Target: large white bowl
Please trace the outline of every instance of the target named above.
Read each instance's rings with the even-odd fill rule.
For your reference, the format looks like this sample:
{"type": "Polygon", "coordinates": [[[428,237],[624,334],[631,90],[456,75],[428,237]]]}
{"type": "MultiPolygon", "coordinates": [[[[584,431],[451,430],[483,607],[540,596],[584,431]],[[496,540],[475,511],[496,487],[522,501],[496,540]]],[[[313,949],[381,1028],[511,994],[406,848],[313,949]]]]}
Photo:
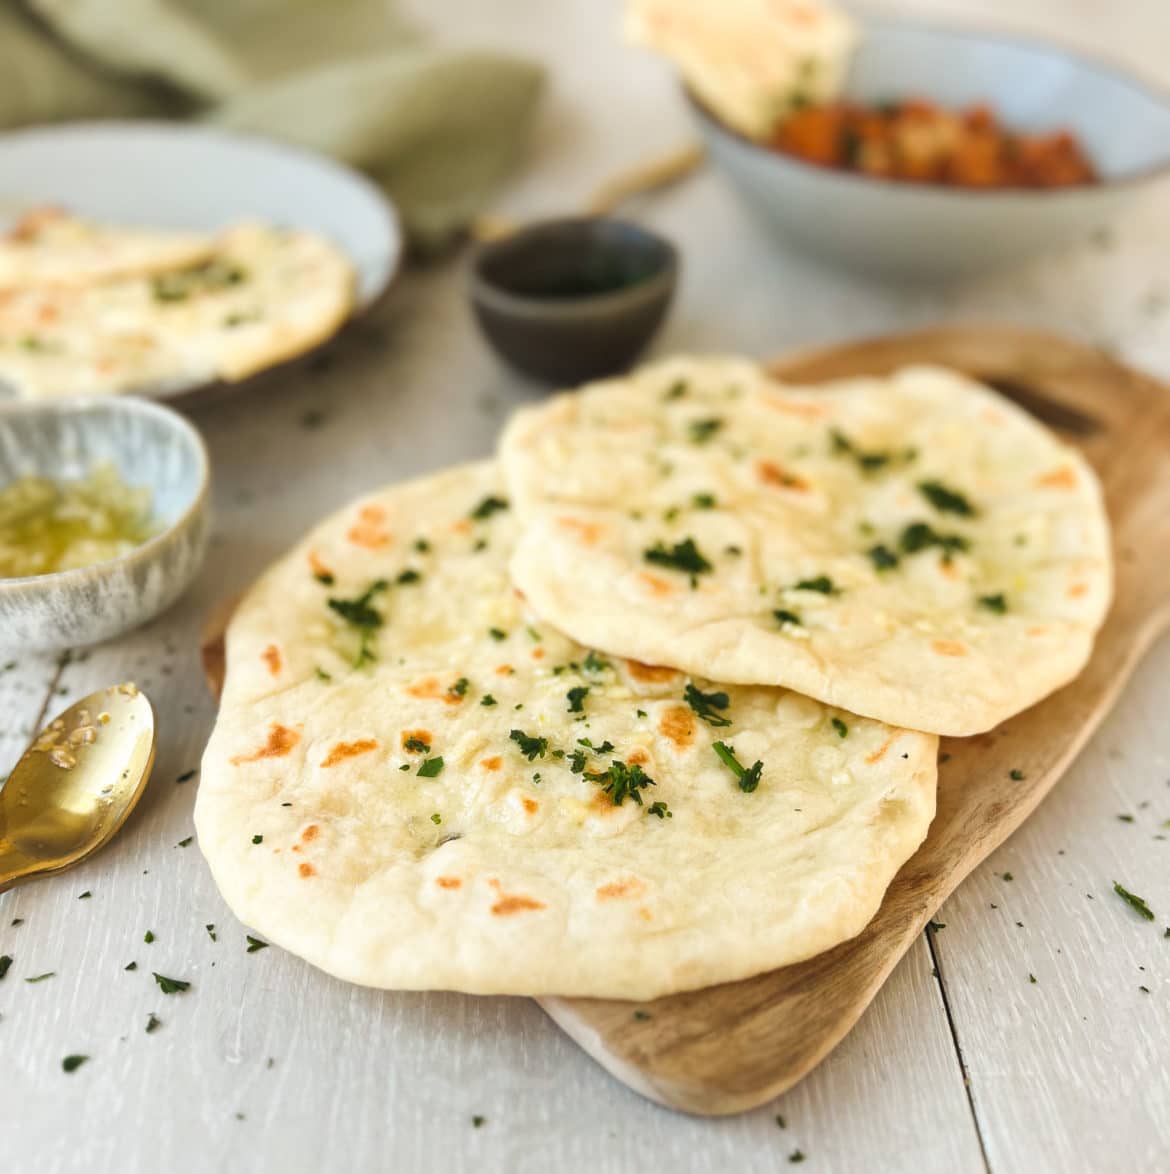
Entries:
{"type": "Polygon", "coordinates": [[[877,18],[865,21],[862,40],[846,83],[846,96],[866,104],[919,95],[949,107],[988,102],[1010,128],[1039,131],[1067,127],[1078,135],[1102,177],[1099,184],[1052,190],[980,191],[881,180],[812,165],[756,144],[725,128],[696,103],[692,104],[711,154],[753,206],[797,246],[847,267],[886,276],[947,279],[1010,264],[1066,243],[1119,216],[1125,203],[1157,177],[1170,175],[1170,100],[1115,69],[1047,44],[998,34],[925,26],[877,18]]]}

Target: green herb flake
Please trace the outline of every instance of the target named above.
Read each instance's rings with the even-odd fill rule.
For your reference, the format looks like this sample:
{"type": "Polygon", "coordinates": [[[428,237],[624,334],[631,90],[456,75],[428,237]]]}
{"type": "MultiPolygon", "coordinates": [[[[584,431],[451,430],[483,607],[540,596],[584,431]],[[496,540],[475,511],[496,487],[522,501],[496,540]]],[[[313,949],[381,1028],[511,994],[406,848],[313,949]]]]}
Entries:
{"type": "Polygon", "coordinates": [[[688,389],[688,385],[686,381],[680,379],[671,384],[663,394],[661,398],[665,401],[671,401],[680,399],[684,397],[688,389]]]}
{"type": "Polygon", "coordinates": [[[433,813],[430,817],[431,822],[436,825],[440,825],[442,822],[442,818],[440,813],[433,813]]]}
{"type": "Polygon", "coordinates": [[[584,701],[590,690],[590,686],[578,686],[568,690],[567,697],[568,711],[572,713],[584,713],[584,701]]]}
{"type": "Polygon", "coordinates": [[[413,549],[419,553],[428,553],[431,549],[431,544],[425,537],[418,537],[413,544],[413,549]]]}
{"type": "Polygon", "coordinates": [[[693,539],[689,537],[669,548],[660,541],[643,552],[644,559],[649,563],[695,575],[712,571],[713,566],[698,549],[693,539]]]}
{"type": "Polygon", "coordinates": [[[796,1164],[801,1163],[805,1161],[805,1154],[799,1149],[795,1149],[789,1154],[788,1159],[789,1163],[796,1164]]]}
{"type": "Polygon", "coordinates": [[[826,595],[833,595],[836,591],[833,581],[827,576],[821,575],[814,578],[802,579],[794,585],[793,590],[817,592],[826,595]]]}
{"type": "Polygon", "coordinates": [[[802,626],[802,620],[798,614],[788,609],[777,609],[773,611],[773,616],[782,628],[789,625],[794,626],[802,626]]]}
{"type": "Polygon", "coordinates": [[[899,540],[901,550],[908,555],[933,547],[939,547],[948,561],[954,552],[969,550],[970,542],[965,536],[958,534],[940,534],[926,522],[915,522],[904,528],[899,540]]]}
{"type": "Polygon", "coordinates": [[[507,638],[507,632],[501,629],[493,627],[488,630],[489,636],[495,641],[500,642],[507,638]]]}
{"type": "Polygon", "coordinates": [[[692,498],[692,504],[693,508],[706,510],[716,508],[716,499],[714,495],[710,493],[695,493],[692,498]]]}
{"type": "Polygon", "coordinates": [[[408,738],[404,744],[404,749],[408,752],[427,754],[432,747],[426,741],[416,736],[412,736],[408,738]]]}
{"type": "Polygon", "coordinates": [[[899,557],[884,544],[877,544],[869,549],[866,553],[875,569],[880,572],[894,568],[899,564],[899,557]]]}
{"type": "Polygon", "coordinates": [[[131,962],[124,967],[124,971],[131,972],[137,970],[137,964],[136,960],[131,962]]]}
{"type": "Polygon", "coordinates": [[[775,1117],[775,1122],[779,1129],[786,1129],[786,1121],[783,1115],[777,1114],[775,1117]]]}
{"type": "Polygon", "coordinates": [[[78,900],[84,900],[92,898],[92,893],[90,890],[86,890],[78,896],[78,900]]]}
{"type": "Polygon", "coordinates": [[[313,578],[320,584],[326,586],[331,586],[335,585],[335,576],[328,572],[320,571],[314,573],[313,578]]]}
{"type": "Polygon", "coordinates": [[[442,756],[438,756],[424,760],[421,764],[417,772],[417,776],[429,778],[436,777],[441,773],[444,767],[444,760],[442,756]]]}
{"type": "Polygon", "coordinates": [[[481,706],[488,707],[495,706],[497,703],[496,699],[490,694],[485,694],[481,699],[480,704],[481,706]]]}
{"type": "Polygon", "coordinates": [[[1005,595],[1001,592],[996,594],[979,596],[978,601],[979,605],[992,613],[1001,615],[1006,614],[1008,607],[1005,595]]]}
{"type": "Polygon", "coordinates": [[[252,836],[251,842],[253,845],[257,845],[262,844],[264,838],[262,834],[256,834],[252,836]]]}
{"type": "Polygon", "coordinates": [[[530,762],[539,757],[544,757],[548,747],[548,740],[544,737],[526,735],[524,731],[517,729],[512,729],[509,734],[510,740],[516,742],[521,752],[530,762]]]}
{"type": "Polygon", "coordinates": [[[469,685],[469,680],[465,677],[459,677],[450,688],[449,693],[455,696],[462,697],[466,695],[469,685]]]}
{"type": "Polygon", "coordinates": [[[355,667],[361,667],[376,658],[369,646],[375,632],[382,627],[384,620],[383,614],[370,604],[374,596],[388,588],[389,584],[384,578],[373,582],[362,595],[352,599],[328,598],[327,606],[358,632],[360,638],[358,651],[355,661],[355,667]]]}
{"type": "Polygon", "coordinates": [[[246,939],[247,945],[246,952],[250,954],[268,948],[269,943],[250,935],[246,935],[246,939]]]}
{"type": "Polygon", "coordinates": [[[740,789],[746,793],[751,793],[756,790],[761,779],[763,765],[762,761],[757,761],[749,768],[745,768],[734,755],[734,748],[721,741],[714,741],[712,747],[717,756],[732,772],[736,776],[740,789]]]}
{"type": "Polygon", "coordinates": [[[144,935],[144,942],[147,944],[152,944],[156,940],[153,931],[148,930],[144,935]]]}
{"type": "Polygon", "coordinates": [[[0,980],[2,980],[7,974],[12,964],[13,960],[12,956],[8,955],[2,955],[0,958],[0,980]]]}
{"type": "Polygon", "coordinates": [[[603,792],[609,795],[614,806],[621,806],[626,798],[630,798],[641,807],[643,803],[641,791],[650,786],[656,785],[653,779],[646,775],[639,764],[630,766],[619,760],[613,760],[604,772],[584,772],[584,778],[599,784],[603,792]]]}
{"type": "Polygon", "coordinates": [[[1151,921],[1155,919],[1155,914],[1149,907],[1144,899],[1131,892],[1115,880],[1113,884],[1113,891],[1133,908],[1143,919],[1151,921]]]}
{"type": "Polygon", "coordinates": [[[700,691],[692,682],[688,682],[684,691],[684,700],[700,719],[714,727],[725,727],[732,724],[731,719],[714,711],[727,709],[729,705],[729,695],[722,691],[707,693],[700,691]]]}
{"type": "Polygon", "coordinates": [[[395,581],[399,585],[408,585],[416,583],[420,581],[422,577],[419,571],[412,568],[407,568],[400,572],[395,581]]]}
{"type": "Polygon", "coordinates": [[[637,1021],[647,1021],[652,1018],[652,1014],[644,1010],[634,1010],[632,1014],[632,1018],[637,1021]]]}
{"type": "Polygon", "coordinates": [[[953,513],[965,517],[975,517],[978,511],[974,508],[963,494],[949,488],[937,480],[927,480],[918,483],[918,490],[938,512],[953,513]]]}
{"type": "Polygon", "coordinates": [[[179,848],[184,848],[190,845],[193,841],[194,837],[189,835],[175,845],[179,848]]]}
{"type": "Polygon", "coordinates": [[[166,995],[170,995],[184,992],[190,989],[191,984],[189,981],[172,978],[164,976],[156,972],[152,972],[153,976],[161,991],[166,995]]]}
{"type": "Polygon", "coordinates": [[[838,717],[832,717],[831,723],[838,736],[843,739],[848,735],[848,727],[844,721],[838,717]]]}
{"type": "Polygon", "coordinates": [[[474,1115],[471,1119],[473,1127],[477,1129],[481,1128],[486,1122],[486,1117],[479,1115],[474,1115]]]}
{"type": "Polygon", "coordinates": [[[666,803],[662,801],[656,801],[647,808],[647,814],[654,816],[660,819],[673,819],[673,814],[666,803]]]}
{"type": "Polygon", "coordinates": [[[217,937],[216,928],[214,923],[209,923],[204,926],[206,931],[213,942],[217,942],[217,937]]]}
{"type": "Polygon", "coordinates": [[[62,1062],[62,1067],[65,1073],[73,1073],[91,1058],[87,1055],[74,1054],[65,1057],[62,1062]]]}
{"type": "Polygon", "coordinates": [[[162,1024],[161,1020],[153,1013],[150,1013],[145,1027],[145,1031],[148,1035],[154,1033],[162,1024]]]}
{"type": "Polygon", "coordinates": [[[611,667],[610,663],[597,655],[595,651],[591,649],[587,654],[582,663],[582,667],[586,672],[593,673],[598,673],[611,667]]]}
{"type": "Polygon", "coordinates": [[[691,421],[688,425],[688,436],[693,444],[703,444],[710,440],[723,426],[723,420],[719,418],[705,418],[691,421]]]}
{"type": "Polygon", "coordinates": [[[1014,781],[1022,781],[1026,778],[1024,772],[1018,768],[1014,768],[1009,771],[1009,777],[1014,781]]]}
{"type": "Polygon", "coordinates": [[[1029,972],[1028,977],[1030,984],[1036,984],[1037,980],[1033,973],[1029,972]]]}
{"type": "Polygon", "coordinates": [[[478,521],[487,519],[497,512],[505,511],[510,507],[507,499],[492,495],[488,495],[470,513],[470,518],[478,521]]]}
{"type": "Polygon", "coordinates": [[[26,983],[33,984],[42,982],[55,976],[56,972],[46,972],[35,976],[29,977],[25,979],[26,983]]]}

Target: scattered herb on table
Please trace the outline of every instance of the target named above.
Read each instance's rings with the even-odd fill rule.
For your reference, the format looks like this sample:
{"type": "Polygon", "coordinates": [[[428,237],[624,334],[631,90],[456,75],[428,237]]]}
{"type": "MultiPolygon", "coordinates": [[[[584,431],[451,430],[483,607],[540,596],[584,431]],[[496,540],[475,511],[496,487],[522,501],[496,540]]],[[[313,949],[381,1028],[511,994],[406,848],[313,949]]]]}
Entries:
{"type": "Polygon", "coordinates": [[[205,925],[206,931],[213,942],[217,941],[216,927],[214,923],[209,923],[205,925]]]}
{"type": "Polygon", "coordinates": [[[477,1129],[482,1127],[486,1121],[486,1117],[479,1115],[474,1115],[471,1120],[472,1120],[473,1127],[477,1129]]]}
{"type": "Polygon", "coordinates": [[[799,1149],[795,1149],[788,1155],[788,1161],[793,1164],[801,1163],[805,1161],[805,1154],[799,1149]]]}
{"type": "Polygon", "coordinates": [[[62,1062],[62,1068],[67,1073],[73,1073],[91,1058],[87,1055],[75,1054],[64,1058],[62,1062]]]}
{"type": "Polygon", "coordinates": [[[428,778],[437,777],[442,771],[444,767],[444,760],[442,756],[435,757],[426,759],[421,763],[417,772],[417,776],[428,778]]]}
{"type": "Polygon", "coordinates": [[[736,776],[740,789],[746,793],[753,793],[760,783],[763,766],[763,762],[758,760],[749,768],[745,768],[734,755],[734,748],[720,741],[715,741],[712,747],[718,757],[732,772],[736,776]]]}
{"type": "Polygon", "coordinates": [[[776,1125],[781,1129],[786,1129],[786,1121],[783,1115],[777,1114],[775,1118],[776,1125]]]}
{"type": "Polygon", "coordinates": [[[161,1020],[154,1014],[150,1012],[145,1028],[145,1033],[150,1034],[157,1030],[161,1025],[161,1020]]]}
{"type": "Polygon", "coordinates": [[[12,964],[13,960],[12,956],[8,955],[0,956],[0,980],[2,980],[7,974],[12,964]]]}
{"type": "Polygon", "coordinates": [[[90,890],[86,890],[78,896],[78,900],[83,900],[92,898],[92,893],[90,890]]]}
{"type": "Polygon", "coordinates": [[[919,483],[917,487],[919,491],[938,512],[948,512],[967,517],[974,517],[978,512],[962,493],[949,488],[937,480],[926,480],[919,483]]]}
{"type": "Polygon", "coordinates": [[[1131,892],[1118,882],[1114,881],[1112,890],[1125,901],[1145,920],[1155,920],[1155,914],[1150,908],[1144,899],[1131,892]]]}
{"type": "Polygon", "coordinates": [[[144,935],[144,942],[149,945],[155,941],[155,936],[153,931],[148,930],[144,935]]]}
{"type": "Polygon", "coordinates": [[[1024,772],[1018,768],[1014,768],[1009,771],[1009,777],[1014,781],[1022,781],[1025,777],[1024,772]]]}
{"type": "Polygon", "coordinates": [[[712,571],[713,566],[698,549],[693,539],[689,537],[669,548],[660,541],[650,548],[644,550],[643,557],[649,563],[695,575],[712,571]]]}
{"type": "Polygon", "coordinates": [[[189,981],[172,978],[162,975],[156,972],[152,972],[155,980],[161,990],[165,994],[170,995],[187,991],[191,985],[189,981]]]}
{"type": "Polygon", "coordinates": [[[700,719],[714,727],[725,727],[732,724],[731,719],[714,711],[727,709],[729,705],[729,695],[722,691],[707,693],[700,691],[692,682],[688,682],[684,691],[684,700],[700,719]]]}
{"type": "Polygon", "coordinates": [[[179,775],[175,780],[177,784],[182,784],[188,782],[197,775],[197,769],[191,769],[179,775]]]}
{"type": "Polygon", "coordinates": [[[1036,984],[1037,980],[1033,973],[1029,972],[1028,977],[1030,984],[1036,984]]]}
{"type": "Polygon", "coordinates": [[[635,1010],[632,1015],[632,1018],[638,1021],[649,1021],[652,1017],[651,1013],[643,1010],[635,1010]]]}
{"type": "Polygon", "coordinates": [[[188,836],[176,844],[176,847],[184,848],[190,845],[193,841],[194,836],[188,836]]]}
{"type": "Polygon", "coordinates": [[[124,970],[129,972],[137,970],[137,961],[132,961],[124,967],[124,970]]]}
{"type": "Polygon", "coordinates": [[[246,952],[250,954],[268,948],[269,943],[250,935],[246,935],[247,947],[246,952]]]}
{"type": "Polygon", "coordinates": [[[30,984],[39,983],[55,976],[55,972],[46,972],[38,975],[26,978],[25,981],[30,984]]]}

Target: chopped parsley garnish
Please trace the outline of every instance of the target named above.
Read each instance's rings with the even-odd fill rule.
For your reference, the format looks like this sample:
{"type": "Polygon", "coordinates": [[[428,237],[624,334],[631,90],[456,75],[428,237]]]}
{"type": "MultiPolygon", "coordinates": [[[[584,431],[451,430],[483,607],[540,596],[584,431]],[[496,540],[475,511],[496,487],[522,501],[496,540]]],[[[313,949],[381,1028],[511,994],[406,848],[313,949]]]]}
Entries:
{"type": "Polygon", "coordinates": [[[469,680],[465,677],[461,677],[451,686],[449,692],[456,696],[462,697],[466,695],[469,685],[469,680]]]}
{"type": "Polygon", "coordinates": [[[87,890],[79,895],[78,900],[90,899],[92,896],[92,891],[87,890]]]}
{"type": "Polygon", "coordinates": [[[848,727],[844,721],[838,717],[833,717],[830,722],[840,738],[844,739],[848,733],[848,727]]]}
{"type": "Polygon", "coordinates": [[[614,806],[621,806],[627,797],[640,806],[644,803],[640,792],[647,787],[656,785],[653,779],[646,775],[639,764],[630,766],[619,760],[613,760],[604,772],[585,772],[583,777],[600,784],[603,791],[610,796],[614,806]]]}
{"type": "Polygon", "coordinates": [[[707,693],[700,691],[692,682],[688,682],[684,691],[684,700],[701,720],[714,727],[725,727],[732,724],[731,719],[714,711],[725,710],[729,707],[729,695],[722,691],[707,693]]]}
{"type": "Polygon", "coordinates": [[[773,611],[773,615],[781,627],[788,625],[797,626],[802,626],[802,620],[798,614],[787,609],[777,609],[773,611]]]}
{"type": "Polygon", "coordinates": [[[6,975],[12,964],[13,960],[12,956],[8,955],[0,956],[0,980],[2,980],[6,975]]]}
{"type": "Polygon", "coordinates": [[[641,1021],[647,1021],[652,1018],[652,1014],[644,1010],[638,1009],[633,1012],[632,1017],[634,1020],[641,1021]]]}
{"type": "Polygon", "coordinates": [[[387,589],[388,583],[383,578],[374,581],[362,595],[353,599],[328,598],[327,605],[348,624],[360,633],[359,649],[355,662],[357,668],[376,658],[369,646],[374,633],[383,625],[384,619],[382,614],[370,604],[375,595],[387,589]]]}
{"type": "Polygon", "coordinates": [[[407,585],[419,582],[421,579],[421,573],[412,568],[408,568],[400,572],[396,579],[397,585],[407,585]]]}
{"type": "Polygon", "coordinates": [[[576,774],[583,774],[587,760],[587,756],[584,750],[575,749],[570,756],[569,762],[571,773],[576,774]]]}
{"type": "Polygon", "coordinates": [[[920,493],[940,512],[950,512],[966,517],[974,517],[977,512],[964,495],[947,487],[937,480],[928,480],[919,483],[917,487],[920,493]]]}
{"type": "Polygon", "coordinates": [[[691,421],[688,426],[688,434],[692,443],[699,444],[707,443],[723,426],[723,420],[719,418],[705,418],[691,421]]]}
{"type": "Polygon", "coordinates": [[[497,703],[496,699],[490,694],[486,694],[481,698],[480,705],[486,707],[495,706],[497,703]]]}
{"type": "Polygon", "coordinates": [[[590,690],[590,686],[578,686],[569,690],[567,694],[568,711],[574,713],[584,713],[584,701],[590,690]]]}
{"type": "Polygon", "coordinates": [[[876,570],[880,572],[897,567],[900,557],[883,544],[878,544],[868,550],[867,554],[876,570]]]}
{"type": "Polygon", "coordinates": [[[176,844],[176,847],[184,848],[190,845],[193,841],[194,836],[187,836],[176,844]]]}
{"type": "Polygon", "coordinates": [[[583,746],[597,754],[611,754],[615,748],[612,742],[607,739],[599,746],[594,746],[589,738],[579,738],[578,745],[583,746]]]}
{"type": "Polygon", "coordinates": [[[654,547],[644,550],[644,558],[648,563],[693,574],[710,572],[713,568],[711,563],[701,554],[692,538],[688,538],[668,549],[660,540],[654,547]]]}
{"type": "Polygon", "coordinates": [[[530,736],[518,729],[512,729],[509,736],[512,741],[516,742],[522,754],[531,762],[538,757],[544,757],[548,747],[548,741],[546,737],[530,736]]]}
{"type": "Polygon", "coordinates": [[[63,1070],[67,1073],[71,1073],[75,1071],[91,1058],[86,1055],[75,1054],[65,1057],[62,1063],[63,1070]]]}
{"type": "Polygon", "coordinates": [[[161,302],[171,302],[184,301],[193,294],[221,289],[239,284],[247,279],[247,272],[241,267],[229,264],[219,259],[214,259],[184,269],[162,273],[151,279],[152,294],[155,300],[161,302]]]}
{"type": "Polygon", "coordinates": [[[1009,771],[1009,777],[1014,781],[1022,781],[1025,777],[1024,772],[1018,768],[1014,768],[1009,771]]]}
{"type": "Polygon", "coordinates": [[[965,536],[957,534],[939,534],[926,522],[914,522],[905,528],[900,537],[900,546],[904,553],[911,554],[935,546],[943,550],[945,558],[949,559],[953,551],[966,551],[970,545],[969,541],[965,536]]]}
{"type": "Polygon", "coordinates": [[[171,978],[162,975],[156,972],[152,972],[155,980],[162,992],[168,995],[185,992],[189,989],[191,985],[189,981],[171,978]]]}
{"type": "Polygon", "coordinates": [[[39,983],[55,976],[55,972],[46,972],[39,975],[26,978],[26,983],[32,984],[39,983]]]}
{"type": "Polygon", "coordinates": [[[428,540],[424,537],[420,537],[415,540],[413,544],[415,551],[422,553],[430,552],[431,546],[428,540]]]}
{"type": "Polygon", "coordinates": [[[917,455],[913,449],[906,449],[899,453],[891,451],[865,451],[857,447],[843,432],[834,428],[830,432],[831,450],[834,455],[846,455],[852,457],[863,472],[874,472],[887,466],[897,459],[909,462],[917,455]]]}
{"type": "Polygon", "coordinates": [[[325,586],[333,586],[335,583],[335,576],[331,573],[322,571],[320,572],[315,572],[313,576],[317,582],[325,586]]]}
{"type": "Polygon", "coordinates": [[[656,801],[647,808],[647,814],[655,816],[661,819],[673,818],[673,814],[669,809],[667,804],[662,801],[656,801]]]}
{"type": "Polygon", "coordinates": [[[213,942],[217,941],[216,927],[214,923],[207,923],[204,928],[213,942]]]}
{"type": "Polygon", "coordinates": [[[175,780],[177,784],[182,784],[187,782],[194,777],[198,773],[197,769],[191,769],[178,776],[175,780]]]}
{"type": "Polygon", "coordinates": [[[412,735],[404,742],[404,749],[409,752],[422,753],[424,754],[429,752],[431,748],[430,744],[421,738],[412,735]]]}
{"type": "Polygon", "coordinates": [[[442,818],[440,813],[433,813],[430,817],[432,823],[439,826],[442,822],[442,818]]]}
{"type": "Polygon", "coordinates": [[[799,1149],[795,1149],[788,1155],[788,1161],[793,1164],[798,1164],[805,1161],[805,1154],[799,1149]]]}
{"type": "Polygon", "coordinates": [[[593,673],[600,672],[611,667],[609,662],[599,657],[595,651],[591,649],[587,654],[582,663],[582,667],[585,671],[593,673]]]}
{"type": "Polygon", "coordinates": [[[473,1127],[477,1129],[482,1127],[486,1123],[486,1118],[481,1115],[474,1115],[471,1120],[472,1120],[473,1127]]]}
{"type": "Polygon", "coordinates": [[[266,948],[270,944],[251,935],[246,935],[247,946],[246,953],[254,953],[266,948]]]}
{"type": "Polygon", "coordinates": [[[154,1013],[150,1013],[146,1024],[145,1033],[150,1034],[157,1030],[161,1025],[161,1021],[154,1013]]]}
{"type": "Polygon", "coordinates": [[[137,961],[132,961],[131,963],[127,964],[124,968],[125,971],[135,971],[137,968],[137,961]]]}
{"type": "Polygon", "coordinates": [[[712,493],[698,493],[692,496],[692,504],[695,509],[712,509],[716,507],[716,499],[712,493]]]}
{"type": "Polygon", "coordinates": [[[687,393],[688,385],[686,381],[680,379],[671,385],[664,393],[662,397],[664,401],[670,401],[682,398],[687,393]]]}
{"type": "Polygon", "coordinates": [[[507,636],[507,632],[501,629],[495,627],[491,627],[488,632],[489,636],[494,640],[498,642],[503,641],[507,636]]]}
{"type": "MultiPolygon", "coordinates": [[[[153,931],[148,930],[144,935],[144,942],[147,944],[151,944],[156,940],[153,931]]],[[[257,843],[257,840],[254,836],[253,843],[257,843]]]]}
{"type": "Polygon", "coordinates": [[[1124,900],[1143,918],[1151,921],[1155,919],[1155,914],[1149,907],[1144,899],[1128,890],[1118,882],[1113,882],[1113,891],[1124,900]]]}
{"type": "Polygon", "coordinates": [[[421,763],[416,776],[430,778],[438,776],[442,771],[444,767],[444,760],[442,756],[435,757],[426,759],[421,763]]]}
{"type": "Polygon", "coordinates": [[[494,513],[507,510],[509,506],[508,500],[494,495],[489,495],[482,500],[471,512],[469,516],[474,520],[485,520],[491,517],[494,513]]]}
{"type": "Polygon", "coordinates": [[[757,760],[750,768],[746,768],[735,758],[734,749],[721,741],[715,741],[712,747],[718,757],[732,772],[736,776],[740,789],[746,793],[753,793],[760,783],[763,766],[762,761],[757,760]]]}
{"type": "Polygon", "coordinates": [[[817,592],[826,595],[834,594],[836,589],[831,579],[823,574],[814,578],[800,580],[793,586],[793,590],[817,592]]]}
{"type": "Polygon", "coordinates": [[[255,834],[252,838],[252,845],[258,845],[263,843],[263,834],[255,834]]]}
{"type": "Polygon", "coordinates": [[[980,596],[978,602],[981,606],[994,613],[1002,615],[1006,613],[1008,609],[1006,598],[1002,592],[997,594],[980,596]]]}

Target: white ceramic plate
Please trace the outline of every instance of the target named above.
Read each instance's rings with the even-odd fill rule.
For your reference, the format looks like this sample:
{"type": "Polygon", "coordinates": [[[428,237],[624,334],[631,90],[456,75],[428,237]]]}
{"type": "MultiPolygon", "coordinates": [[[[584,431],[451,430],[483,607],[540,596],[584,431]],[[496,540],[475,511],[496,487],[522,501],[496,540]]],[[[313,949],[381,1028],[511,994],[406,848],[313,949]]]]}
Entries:
{"type": "MultiPolygon", "coordinates": [[[[313,231],[328,237],[348,254],[357,270],[356,313],[370,307],[384,291],[400,264],[404,241],[393,206],[373,183],[349,168],[315,153],[260,138],[198,125],[143,121],[107,121],[12,131],[0,135],[0,227],[29,208],[50,203],[95,220],[159,227],[213,231],[248,217],[313,231]]],[[[170,385],[156,393],[168,397],[193,390],[194,384],[170,385]]]]}

